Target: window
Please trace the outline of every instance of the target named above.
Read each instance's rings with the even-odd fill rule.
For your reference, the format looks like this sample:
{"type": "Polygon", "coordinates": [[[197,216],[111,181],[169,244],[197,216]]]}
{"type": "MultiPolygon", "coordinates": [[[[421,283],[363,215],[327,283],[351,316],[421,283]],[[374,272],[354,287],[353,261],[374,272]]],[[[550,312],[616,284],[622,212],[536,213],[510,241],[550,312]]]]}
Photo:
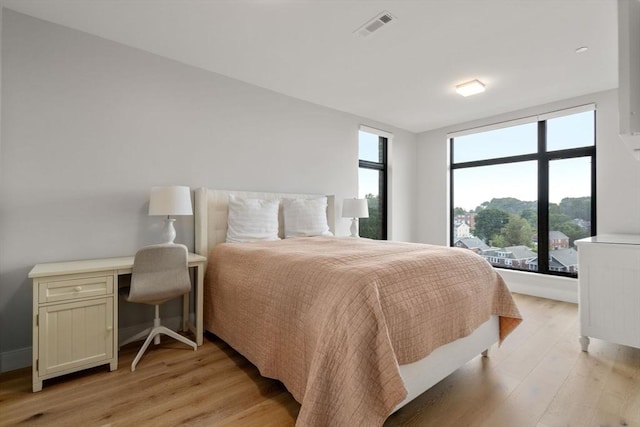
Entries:
{"type": "Polygon", "coordinates": [[[367,198],[369,213],[369,218],[360,218],[359,223],[359,236],[381,240],[385,240],[387,236],[387,152],[388,136],[383,136],[373,129],[362,127],[359,133],[359,198],[367,198]]]}
{"type": "Polygon", "coordinates": [[[469,239],[477,239],[473,249],[495,266],[549,274],[577,276],[577,252],[574,245],[575,240],[595,234],[595,112],[593,104],[541,116],[449,135],[451,159],[450,177],[451,231],[451,246],[466,247],[465,238],[456,236],[455,229],[465,222],[470,228],[469,239]]]}

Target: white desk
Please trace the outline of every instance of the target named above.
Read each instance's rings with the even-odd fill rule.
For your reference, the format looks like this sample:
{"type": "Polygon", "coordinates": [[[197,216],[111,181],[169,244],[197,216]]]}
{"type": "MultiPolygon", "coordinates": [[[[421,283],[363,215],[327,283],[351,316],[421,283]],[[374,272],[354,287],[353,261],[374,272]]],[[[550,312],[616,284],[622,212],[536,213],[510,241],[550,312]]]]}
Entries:
{"type": "MultiPolygon", "coordinates": [[[[134,256],[124,257],[38,264],[28,274],[33,281],[33,392],[42,390],[42,380],[109,363],[111,371],[117,369],[118,329],[118,279],[120,275],[131,274],[134,256]]],[[[190,253],[188,257],[188,265],[195,268],[195,326],[189,320],[189,295],[183,297],[183,330],[193,331],[199,347],[203,342],[203,282],[207,257],[190,253]]]]}

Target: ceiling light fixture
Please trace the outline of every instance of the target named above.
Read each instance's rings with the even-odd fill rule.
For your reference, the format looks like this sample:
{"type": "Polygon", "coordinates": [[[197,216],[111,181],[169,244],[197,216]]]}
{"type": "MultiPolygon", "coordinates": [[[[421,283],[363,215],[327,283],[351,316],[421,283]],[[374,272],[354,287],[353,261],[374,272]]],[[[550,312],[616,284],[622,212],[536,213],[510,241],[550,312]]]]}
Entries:
{"type": "Polygon", "coordinates": [[[475,78],[474,80],[463,83],[456,86],[456,92],[462,96],[466,97],[480,93],[485,91],[485,85],[475,78]]]}
{"type": "Polygon", "coordinates": [[[583,46],[578,48],[575,50],[575,54],[576,52],[577,54],[586,52],[588,49],[588,47],[587,46],[583,46]]]}

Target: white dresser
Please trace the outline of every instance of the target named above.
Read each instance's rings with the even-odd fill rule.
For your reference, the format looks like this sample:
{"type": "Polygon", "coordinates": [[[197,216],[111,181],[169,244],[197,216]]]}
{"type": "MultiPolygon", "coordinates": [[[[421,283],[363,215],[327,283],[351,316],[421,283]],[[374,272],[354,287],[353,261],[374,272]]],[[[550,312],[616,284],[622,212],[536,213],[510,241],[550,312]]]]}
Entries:
{"type": "MultiPolygon", "coordinates": [[[[41,391],[44,380],[88,368],[108,364],[113,372],[118,367],[118,279],[120,275],[131,274],[134,256],[123,257],[38,264],[29,272],[29,278],[33,279],[33,348],[32,387],[34,392],[41,391]]],[[[203,280],[207,258],[196,254],[188,254],[188,265],[195,268],[195,326],[190,323],[189,295],[183,296],[183,330],[192,330],[195,334],[197,345],[203,345],[203,280]]]]}
{"type": "Polygon", "coordinates": [[[600,235],[575,241],[578,252],[579,301],[580,323],[580,341],[583,351],[588,351],[589,337],[601,339],[615,343],[640,348],[640,235],[620,235],[600,235]]]}

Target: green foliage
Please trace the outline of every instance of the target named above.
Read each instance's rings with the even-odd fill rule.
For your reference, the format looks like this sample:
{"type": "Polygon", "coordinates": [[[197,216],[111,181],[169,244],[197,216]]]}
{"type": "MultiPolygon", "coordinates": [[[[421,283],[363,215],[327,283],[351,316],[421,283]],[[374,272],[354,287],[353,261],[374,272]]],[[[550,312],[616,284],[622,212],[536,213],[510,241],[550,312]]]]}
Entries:
{"type": "Polygon", "coordinates": [[[569,237],[569,245],[573,246],[574,241],[589,236],[589,232],[585,230],[581,227],[573,222],[566,222],[559,225],[558,226],[557,230],[560,231],[569,237]]]}
{"type": "Polygon", "coordinates": [[[537,202],[521,201],[515,198],[494,198],[489,202],[485,202],[478,207],[476,211],[487,209],[496,209],[512,214],[521,215],[523,211],[530,210],[537,211],[537,202]]]}
{"type": "Polygon", "coordinates": [[[549,230],[557,230],[559,231],[561,226],[566,223],[570,223],[575,225],[570,217],[564,214],[558,213],[549,213],[549,230]]]}
{"type": "Polygon", "coordinates": [[[465,209],[460,207],[456,207],[455,209],[454,207],[454,216],[463,215],[467,214],[466,213],[465,209]]]}
{"type": "MultiPolygon", "coordinates": [[[[524,245],[534,249],[532,240],[538,228],[537,202],[521,201],[515,198],[494,198],[489,202],[485,202],[476,208],[475,227],[473,234],[487,243],[498,247],[524,245]]],[[[569,237],[571,247],[575,240],[589,236],[589,231],[583,229],[573,221],[574,219],[591,220],[591,197],[582,197],[578,198],[564,198],[559,204],[549,203],[549,230],[562,232],[569,237]]],[[[458,215],[459,207],[453,211],[458,215]]]]}
{"type": "Polygon", "coordinates": [[[498,247],[503,247],[508,246],[505,241],[505,237],[500,234],[494,234],[489,240],[491,246],[498,247]]]}
{"type": "Polygon", "coordinates": [[[572,219],[581,219],[587,221],[591,221],[591,197],[581,197],[579,198],[566,198],[562,199],[559,206],[560,212],[566,215],[572,219]]]}
{"type": "Polygon", "coordinates": [[[538,219],[537,210],[531,209],[525,209],[522,213],[521,215],[529,224],[534,231],[538,228],[538,219]]]}
{"type": "Polygon", "coordinates": [[[372,194],[367,194],[365,197],[368,203],[369,218],[359,218],[359,236],[378,240],[382,240],[382,229],[380,209],[381,210],[379,197],[372,194]]]}
{"type": "Polygon", "coordinates": [[[534,231],[528,222],[523,218],[517,215],[509,215],[509,221],[501,231],[504,241],[502,246],[517,246],[522,245],[530,247],[532,246],[532,240],[534,233],[534,231]]]}
{"type": "MultiPolygon", "coordinates": [[[[524,217],[533,225],[531,220],[532,216],[525,214],[525,212],[537,212],[537,201],[522,201],[518,199],[509,197],[507,198],[494,198],[489,202],[484,202],[476,208],[476,212],[486,209],[498,209],[508,213],[519,215],[524,217]]],[[[549,213],[563,214],[567,216],[571,219],[581,219],[587,221],[591,220],[591,197],[580,197],[578,198],[566,198],[562,199],[559,205],[554,203],[549,203],[549,213]]]]}
{"type": "Polygon", "coordinates": [[[490,240],[495,235],[499,235],[502,229],[509,221],[509,214],[501,210],[490,208],[486,208],[477,213],[475,219],[475,227],[474,232],[477,237],[486,241],[490,240]]]}

